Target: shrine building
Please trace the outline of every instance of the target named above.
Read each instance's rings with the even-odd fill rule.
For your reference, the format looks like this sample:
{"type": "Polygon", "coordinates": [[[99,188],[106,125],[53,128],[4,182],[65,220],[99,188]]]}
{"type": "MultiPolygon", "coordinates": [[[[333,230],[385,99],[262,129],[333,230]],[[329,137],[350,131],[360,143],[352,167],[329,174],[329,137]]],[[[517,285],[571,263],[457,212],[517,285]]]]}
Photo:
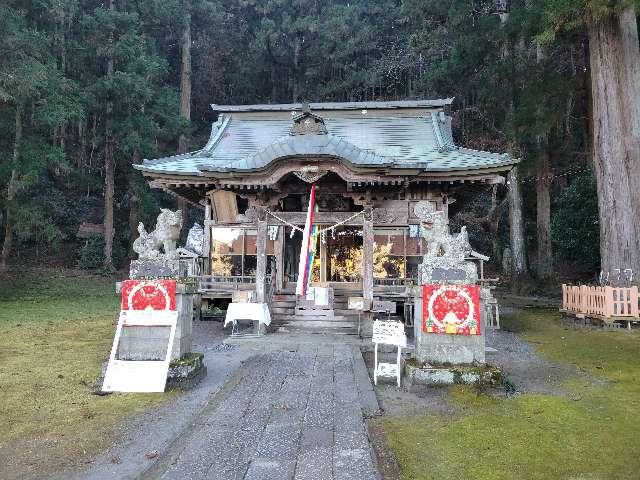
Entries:
{"type": "Polygon", "coordinates": [[[276,324],[294,320],[295,292],[303,228],[312,184],[316,185],[314,224],[318,228],[310,277],[311,285],[331,287],[335,293],[331,320],[346,319],[346,296],[360,296],[369,301],[392,298],[397,301],[400,313],[409,287],[417,283],[418,269],[427,246],[420,234],[420,219],[414,208],[419,201],[452,216],[469,199],[496,183],[504,183],[504,176],[517,162],[511,155],[474,150],[454,145],[449,110],[453,99],[405,101],[255,105],[211,105],[218,116],[206,146],[191,153],[150,160],[136,166],[155,188],[161,188],[204,210],[204,248],[199,285],[204,298],[217,299],[229,298],[234,290],[254,290],[258,302],[269,303],[276,324]]]}

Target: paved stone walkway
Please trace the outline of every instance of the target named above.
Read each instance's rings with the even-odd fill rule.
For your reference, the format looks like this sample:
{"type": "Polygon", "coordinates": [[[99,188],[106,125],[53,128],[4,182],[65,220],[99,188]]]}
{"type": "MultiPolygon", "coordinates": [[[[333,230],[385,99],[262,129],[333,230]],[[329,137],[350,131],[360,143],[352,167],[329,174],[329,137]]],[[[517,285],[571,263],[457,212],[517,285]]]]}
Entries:
{"type": "Polygon", "coordinates": [[[377,402],[362,357],[356,347],[345,345],[315,345],[311,344],[260,354],[249,359],[226,388],[203,412],[193,426],[173,443],[169,451],[142,477],[155,479],[294,480],[366,480],[378,478],[372,457],[363,416],[377,410],[377,402]]]}

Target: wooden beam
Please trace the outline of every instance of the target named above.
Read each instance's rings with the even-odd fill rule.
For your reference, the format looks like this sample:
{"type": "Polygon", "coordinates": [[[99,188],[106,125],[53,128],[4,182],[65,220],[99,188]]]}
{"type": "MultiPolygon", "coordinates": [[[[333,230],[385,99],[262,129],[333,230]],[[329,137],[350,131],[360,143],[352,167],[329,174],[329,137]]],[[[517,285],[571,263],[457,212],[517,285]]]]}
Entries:
{"type": "MultiPolygon", "coordinates": [[[[341,222],[352,216],[358,212],[318,212],[314,214],[314,224],[331,225],[341,222]]],[[[306,218],[306,212],[274,212],[275,215],[288,222],[294,225],[304,225],[306,218]]],[[[347,225],[363,225],[362,215],[359,215],[344,224],[347,225]]],[[[273,225],[282,224],[273,216],[268,214],[268,222],[273,225]]]]}

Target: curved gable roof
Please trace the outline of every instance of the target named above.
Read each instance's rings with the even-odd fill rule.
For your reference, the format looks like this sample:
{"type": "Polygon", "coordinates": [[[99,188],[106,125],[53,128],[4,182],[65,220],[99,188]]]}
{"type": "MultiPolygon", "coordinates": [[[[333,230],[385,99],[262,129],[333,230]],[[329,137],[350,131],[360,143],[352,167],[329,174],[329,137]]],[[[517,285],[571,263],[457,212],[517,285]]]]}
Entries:
{"type": "Polygon", "coordinates": [[[213,126],[210,141],[200,150],[187,154],[145,161],[134,168],[153,174],[201,176],[208,172],[244,172],[259,171],[278,159],[296,156],[319,157],[325,156],[339,157],[356,167],[386,166],[398,169],[407,168],[438,172],[503,167],[517,163],[509,155],[457,148],[453,143],[450,119],[432,103],[441,101],[416,101],[416,106],[401,102],[380,102],[381,108],[375,108],[376,102],[353,104],[310,104],[326,126],[327,134],[291,135],[292,119],[298,112],[284,108],[298,105],[217,107],[224,112],[213,126]]]}

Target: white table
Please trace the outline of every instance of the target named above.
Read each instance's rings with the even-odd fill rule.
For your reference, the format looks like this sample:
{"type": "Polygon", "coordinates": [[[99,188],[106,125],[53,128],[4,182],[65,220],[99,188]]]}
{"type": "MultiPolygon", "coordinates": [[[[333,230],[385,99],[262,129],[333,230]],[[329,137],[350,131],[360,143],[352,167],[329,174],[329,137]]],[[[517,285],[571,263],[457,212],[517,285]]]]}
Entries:
{"type": "MultiPolygon", "coordinates": [[[[257,322],[266,326],[270,325],[271,321],[270,312],[267,303],[229,303],[224,324],[225,328],[231,322],[233,326],[233,332],[235,332],[238,319],[239,320],[245,320],[257,322]]],[[[261,331],[259,327],[257,331],[261,331]]]]}

